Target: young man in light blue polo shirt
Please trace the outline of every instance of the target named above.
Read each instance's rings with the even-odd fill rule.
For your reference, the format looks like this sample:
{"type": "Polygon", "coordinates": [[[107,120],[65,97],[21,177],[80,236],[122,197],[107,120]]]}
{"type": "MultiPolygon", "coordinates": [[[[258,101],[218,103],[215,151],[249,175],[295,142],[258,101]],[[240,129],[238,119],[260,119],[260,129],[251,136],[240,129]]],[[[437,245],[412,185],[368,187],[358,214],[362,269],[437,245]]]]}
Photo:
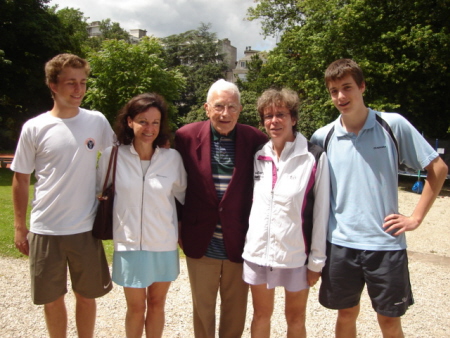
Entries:
{"type": "Polygon", "coordinates": [[[447,166],[435,151],[409,122],[399,114],[377,112],[365,106],[363,96],[366,87],[362,71],[354,61],[349,59],[341,59],[330,64],[325,73],[325,82],[334,104],[341,114],[337,120],[315,132],[310,141],[325,148],[329,160],[332,190],[327,249],[327,263],[323,270],[319,301],[325,307],[338,310],[335,337],[356,338],[356,322],[359,312],[360,297],[365,284],[366,285],[384,337],[403,337],[400,318],[413,303],[409,277],[406,247],[405,232],[418,228],[439,193],[447,174],[447,166]],[[398,214],[398,180],[397,172],[399,162],[417,170],[427,169],[428,176],[420,199],[412,215],[408,217],[398,214]]]}

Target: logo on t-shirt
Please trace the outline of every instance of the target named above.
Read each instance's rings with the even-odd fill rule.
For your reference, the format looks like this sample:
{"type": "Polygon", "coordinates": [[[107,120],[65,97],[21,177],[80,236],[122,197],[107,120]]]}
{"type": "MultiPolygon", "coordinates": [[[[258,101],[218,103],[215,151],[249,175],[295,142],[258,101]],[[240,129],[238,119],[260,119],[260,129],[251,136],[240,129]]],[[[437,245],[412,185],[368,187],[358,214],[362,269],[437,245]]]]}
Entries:
{"type": "Polygon", "coordinates": [[[95,145],[95,140],[91,138],[88,138],[85,142],[85,144],[88,150],[91,151],[92,151],[95,145]]]}
{"type": "Polygon", "coordinates": [[[261,180],[264,176],[263,172],[261,171],[256,170],[254,173],[254,180],[261,180]]]}

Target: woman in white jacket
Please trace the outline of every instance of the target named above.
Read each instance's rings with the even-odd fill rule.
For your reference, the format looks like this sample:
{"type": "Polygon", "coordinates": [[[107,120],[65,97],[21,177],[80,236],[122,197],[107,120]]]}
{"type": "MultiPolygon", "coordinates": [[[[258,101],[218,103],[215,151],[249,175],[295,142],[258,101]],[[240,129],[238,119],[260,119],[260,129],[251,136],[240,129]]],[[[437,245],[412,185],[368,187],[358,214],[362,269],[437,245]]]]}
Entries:
{"type": "MultiPolygon", "coordinates": [[[[159,94],[147,93],[134,97],[123,107],[118,116],[115,130],[119,147],[116,172],[113,229],[114,250],[113,265],[113,281],[119,285],[123,286],[127,304],[125,326],[127,338],[141,337],[144,329],[147,337],[161,337],[164,325],[164,309],[166,296],[171,282],[176,279],[179,273],[179,260],[177,247],[178,231],[175,197],[180,203],[184,203],[186,184],[186,174],[181,157],[176,150],[164,148],[169,137],[168,128],[168,112],[166,103],[159,94]]],[[[97,189],[101,190],[106,173],[111,152],[110,147],[103,154],[99,161],[97,181],[97,189]]]]}
{"type": "Polygon", "coordinates": [[[305,316],[309,287],[314,285],[318,280],[325,262],[326,237],[329,211],[329,174],[326,154],[321,148],[308,142],[302,134],[296,131],[299,100],[295,92],[287,89],[279,90],[271,89],[264,92],[258,100],[258,111],[262,122],[271,140],[256,152],[254,160],[254,187],[253,202],[243,255],[244,261],[243,279],[250,284],[253,300],[254,312],[251,328],[252,337],[270,337],[270,320],[274,306],[274,287],[279,286],[285,287],[285,313],[288,330],[287,337],[306,337],[305,316]]]}

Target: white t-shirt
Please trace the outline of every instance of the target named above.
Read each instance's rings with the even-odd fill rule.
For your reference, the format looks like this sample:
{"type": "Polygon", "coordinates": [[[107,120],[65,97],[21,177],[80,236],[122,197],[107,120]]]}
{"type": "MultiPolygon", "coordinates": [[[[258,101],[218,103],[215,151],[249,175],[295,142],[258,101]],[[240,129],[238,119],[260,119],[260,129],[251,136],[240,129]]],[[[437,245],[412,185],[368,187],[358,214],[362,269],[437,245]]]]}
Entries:
{"type": "Polygon", "coordinates": [[[79,114],[72,118],[64,119],[54,117],[48,112],[31,119],[24,124],[11,168],[15,172],[30,174],[35,171],[36,181],[30,221],[30,232],[47,235],[65,235],[81,233],[91,230],[97,204],[95,194],[96,167],[98,153],[113,143],[113,132],[108,121],[101,113],[79,108],[79,114]]]}

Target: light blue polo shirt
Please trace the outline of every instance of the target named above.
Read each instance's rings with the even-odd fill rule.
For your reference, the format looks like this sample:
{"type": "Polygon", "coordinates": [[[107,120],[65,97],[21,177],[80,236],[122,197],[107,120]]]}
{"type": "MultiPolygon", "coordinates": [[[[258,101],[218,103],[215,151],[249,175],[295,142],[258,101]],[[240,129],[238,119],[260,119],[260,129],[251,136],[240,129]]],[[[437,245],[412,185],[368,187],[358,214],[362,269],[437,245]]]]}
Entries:
{"type": "Polygon", "coordinates": [[[382,113],[370,109],[366,122],[359,134],[349,133],[341,126],[340,117],[332,123],[316,131],[312,137],[311,142],[323,147],[325,138],[330,130],[334,125],[334,132],[329,141],[327,151],[330,166],[331,186],[331,205],[328,235],[328,241],[334,244],[354,249],[383,251],[406,249],[405,233],[395,236],[384,232],[382,226],[387,215],[398,212],[398,162],[402,163],[415,170],[423,169],[434,159],[439,156],[429,144],[405,118],[396,113],[382,113]],[[375,114],[379,115],[390,126],[398,144],[398,151],[392,138],[383,126],[376,121],[375,114]]]}

